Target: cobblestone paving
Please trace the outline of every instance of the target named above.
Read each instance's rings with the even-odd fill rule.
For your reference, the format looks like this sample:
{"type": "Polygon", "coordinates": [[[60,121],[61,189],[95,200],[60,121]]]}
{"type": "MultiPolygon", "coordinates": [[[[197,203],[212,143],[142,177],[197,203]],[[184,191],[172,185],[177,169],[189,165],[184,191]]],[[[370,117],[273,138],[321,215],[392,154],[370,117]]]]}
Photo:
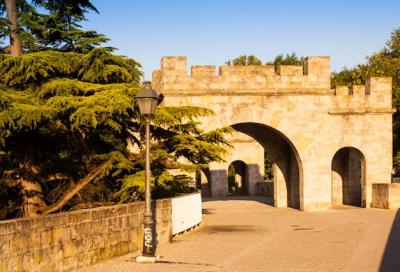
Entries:
{"type": "MultiPolygon", "coordinates": [[[[394,210],[367,209],[344,207],[320,212],[302,212],[287,208],[277,209],[265,204],[263,198],[253,199],[248,198],[238,199],[227,198],[218,200],[211,200],[203,203],[204,212],[202,225],[196,230],[176,237],[172,243],[161,245],[156,254],[161,257],[160,262],[153,264],[135,264],[134,257],[139,253],[127,255],[81,269],[80,272],[143,271],[178,271],[233,272],[252,271],[256,272],[277,271],[350,271],[354,272],[383,271],[400,271],[400,255],[396,258],[388,258],[387,251],[384,259],[386,263],[381,264],[387,246],[387,242],[396,214],[394,210]]],[[[391,244],[390,254],[400,254],[400,239],[395,239],[391,244]]]]}

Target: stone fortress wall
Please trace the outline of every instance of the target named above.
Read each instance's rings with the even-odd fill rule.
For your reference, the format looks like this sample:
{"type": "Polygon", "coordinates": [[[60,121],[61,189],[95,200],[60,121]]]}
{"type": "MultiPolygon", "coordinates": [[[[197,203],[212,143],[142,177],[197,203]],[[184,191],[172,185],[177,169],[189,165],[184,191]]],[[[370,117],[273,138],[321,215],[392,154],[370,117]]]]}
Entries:
{"type": "Polygon", "coordinates": [[[256,182],[263,182],[264,151],[268,154],[274,168],[274,202],[277,207],[292,207],[304,210],[316,210],[328,208],[338,204],[347,204],[368,207],[374,206],[372,199],[373,184],[383,184],[382,186],[391,186],[392,157],[392,89],[391,78],[370,78],[364,86],[359,86],[330,88],[330,57],[306,57],[303,67],[294,65],[274,67],[270,65],[250,66],[221,66],[217,75],[215,66],[192,66],[190,75],[187,74],[187,64],[186,57],[162,57],[161,68],[153,72],[152,87],[165,95],[164,105],[190,105],[208,108],[214,111],[216,115],[202,120],[204,128],[211,129],[231,125],[238,132],[231,136],[234,147],[226,157],[226,163],[212,163],[207,174],[208,185],[212,196],[223,196],[228,192],[227,177],[227,170],[230,163],[235,160],[241,160],[247,164],[248,177],[247,190],[250,195],[255,194],[256,182]]]}

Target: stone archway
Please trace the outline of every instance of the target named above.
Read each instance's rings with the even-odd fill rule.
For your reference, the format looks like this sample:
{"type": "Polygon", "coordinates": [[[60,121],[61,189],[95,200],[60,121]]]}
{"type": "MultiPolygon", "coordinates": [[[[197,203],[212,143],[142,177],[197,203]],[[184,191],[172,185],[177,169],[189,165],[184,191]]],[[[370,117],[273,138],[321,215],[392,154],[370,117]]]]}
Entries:
{"type": "MultiPolygon", "coordinates": [[[[269,65],[243,66],[221,66],[216,74],[216,67],[211,65],[192,66],[188,75],[187,59],[183,56],[162,57],[160,68],[152,73],[152,87],[165,95],[164,106],[193,106],[211,109],[215,114],[199,119],[206,131],[234,124],[236,129],[254,138],[262,145],[255,155],[251,146],[251,140],[241,145],[247,148],[241,148],[226,161],[242,160],[247,163],[249,171],[249,195],[255,195],[257,187],[253,184],[262,181],[264,160],[262,155],[263,147],[274,163],[274,200],[277,207],[298,207],[302,210],[320,210],[332,207],[331,165],[334,152],[331,147],[355,146],[360,148],[367,159],[368,177],[362,197],[369,207],[372,203],[372,184],[377,183],[390,184],[392,167],[392,83],[390,78],[374,77],[367,79],[365,86],[338,86],[331,90],[330,58],[326,56],[305,57],[303,67],[282,65],[278,68],[269,65]]],[[[212,197],[222,197],[228,193],[227,172],[228,165],[223,161],[210,163],[210,186],[212,197]]]]}
{"type": "MultiPolygon", "coordinates": [[[[248,135],[261,144],[267,154],[273,166],[274,192],[274,205],[277,207],[290,207],[300,209],[303,201],[302,184],[302,167],[300,158],[296,149],[290,140],[280,132],[269,126],[258,123],[247,122],[245,123],[238,123],[231,126],[237,131],[248,135]]],[[[252,176],[251,171],[249,171],[248,179],[251,180],[252,176]]],[[[250,180],[248,184],[252,184],[250,180]]]]}
{"type": "Polygon", "coordinates": [[[362,207],[366,207],[365,192],[365,158],[361,151],[353,147],[345,147],[338,150],[335,154],[332,160],[332,205],[348,205],[362,207]]]}
{"type": "Polygon", "coordinates": [[[248,168],[246,163],[240,160],[235,160],[229,165],[228,170],[228,193],[234,195],[247,195],[248,193],[248,168]]]}

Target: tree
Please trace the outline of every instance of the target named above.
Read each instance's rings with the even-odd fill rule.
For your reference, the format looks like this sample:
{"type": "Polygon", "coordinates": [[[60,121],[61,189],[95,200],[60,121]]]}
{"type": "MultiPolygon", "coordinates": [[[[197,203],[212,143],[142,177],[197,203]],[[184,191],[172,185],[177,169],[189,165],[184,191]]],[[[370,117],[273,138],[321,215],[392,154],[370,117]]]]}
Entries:
{"type": "MultiPolygon", "coordinates": [[[[0,70],[0,155],[0,175],[2,179],[3,192],[18,191],[18,196],[5,195],[26,216],[51,213],[64,208],[71,208],[88,203],[98,202],[105,203],[140,199],[143,169],[144,164],[142,152],[127,152],[127,140],[133,145],[141,147],[143,130],[139,112],[134,103],[134,97],[140,85],[140,65],[132,59],[113,55],[107,48],[97,48],[86,54],[49,51],[24,54],[18,57],[1,55],[0,70]],[[128,199],[126,195],[135,196],[128,199]]],[[[206,132],[200,129],[195,118],[212,114],[209,110],[191,107],[160,107],[158,111],[152,127],[152,134],[157,143],[152,146],[154,177],[160,187],[178,178],[167,173],[169,168],[181,168],[187,170],[196,166],[177,163],[180,157],[185,157],[190,163],[202,166],[211,161],[221,161],[227,145],[223,137],[224,133],[229,132],[229,128],[206,132]]],[[[11,211],[7,211],[8,216],[17,216],[11,211]]]]}
{"type": "Polygon", "coordinates": [[[0,39],[4,45],[4,40],[8,35],[10,38],[10,44],[2,49],[4,53],[11,53],[14,57],[25,51],[29,52],[46,50],[50,49],[71,52],[71,51],[85,53],[109,40],[105,36],[92,30],[86,31],[81,29],[79,23],[85,19],[85,14],[90,11],[98,12],[96,8],[87,0],[0,0],[0,39]],[[41,14],[38,10],[42,11],[41,14]]]}
{"type": "Polygon", "coordinates": [[[258,58],[253,55],[248,55],[250,56],[244,55],[243,55],[231,60],[229,60],[225,62],[225,64],[230,66],[249,65],[261,65],[262,63],[258,58]]]}
{"type": "Polygon", "coordinates": [[[50,12],[46,15],[41,15],[41,22],[43,25],[43,30],[37,33],[39,43],[47,47],[54,48],[64,51],[71,51],[84,53],[88,52],[96,46],[103,44],[109,39],[93,30],[85,31],[81,29],[80,22],[85,20],[85,14],[90,11],[98,12],[98,10],[93,6],[89,0],[43,0],[40,5],[50,12]]]}
{"type": "MultiPolygon", "coordinates": [[[[111,48],[95,48],[106,38],[93,31],[82,31],[79,25],[88,9],[96,11],[89,1],[39,0],[30,2],[19,0],[17,4],[17,21],[19,32],[17,36],[22,44],[22,54],[0,54],[0,217],[5,218],[51,213],[64,209],[72,209],[141,199],[144,180],[140,178],[144,167],[142,147],[143,131],[142,121],[134,100],[135,95],[140,86],[141,75],[140,66],[135,60],[113,54],[111,48]],[[41,15],[33,8],[33,3],[49,12],[41,15]],[[129,152],[127,143],[135,148],[129,152]]],[[[204,167],[211,161],[220,161],[228,144],[222,135],[230,132],[230,127],[207,132],[200,129],[197,118],[212,114],[210,110],[193,107],[159,107],[152,129],[152,135],[156,143],[151,146],[153,175],[157,194],[163,195],[188,190],[186,176],[169,174],[168,169],[176,168],[188,171],[200,167],[204,167]],[[188,164],[178,163],[182,157],[187,159],[188,164]]],[[[0,24],[0,39],[10,34],[8,21],[1,17],[0,24]]],[[[1,16],[6,11],[4,1],[0,0],[1,16]]]]}
{"type": "MultiPolygon", "coordinates": [[[[277,66],[282,65],[303,65],[304,61],[304,57],[299,57],[293,52],[292,54],[288,54],[284,55],[282,54],[278,55],[272,60],[266,62],[267,65],[273,65],[277,66]]],[[[260,59],[253,55],[242,55],[234,59],[226,61],[225,64],[229,65],[230,66],[235,66],[256,65],[260,65],[263,63],[260,59]]]]}
{"type": "Polygon", "coordinates": [[[281,65],[303,65],[304,61],[304,58],[302,57],[298,57],[294,52],[291,54],[286,54],[286,56],[285,56],[282,54],[276,56],[273,61],[269,61],[265,64],[278,66],[281,65]]]}
{"type": "Polygon", "coordinates": [[[140,78],[139,64],[134,61],[113,55],[105,49],[100,48],[83,55],[72,53],[61,53],[50,51],[25,54],[18,57],[8,57],[3,55],[0,67],[0,103],[1,107],[0,118],[1,133],[0,138],[2,155],[1,160],[4,185],[20,187],[25,215],[46,213],[47,205],[54,201],[44,198],[61,184],[68,184],[71,191],[100,177],[119,163],[128,169],[129,163],[121,164],[124,160],[122,145],[123,135],[117,133],[132,109],[132,96],[140,78]],[[114,82],[118,84],[102,85],[114,82]],[[118,142],[117,136],[122,137],[118,142]]]}
{"type": "Polygon", "coordinates": [[[17,9],[16,0],[5,0],[5,1],[4,5],[7,12],[7,25],[9,30],[10,42],[10,52],[12,56],[17,56],[21,54],[22,54],[22,48],[19,39],[18,34],[19,36],[19,30],[17,14],[17,9]]]}

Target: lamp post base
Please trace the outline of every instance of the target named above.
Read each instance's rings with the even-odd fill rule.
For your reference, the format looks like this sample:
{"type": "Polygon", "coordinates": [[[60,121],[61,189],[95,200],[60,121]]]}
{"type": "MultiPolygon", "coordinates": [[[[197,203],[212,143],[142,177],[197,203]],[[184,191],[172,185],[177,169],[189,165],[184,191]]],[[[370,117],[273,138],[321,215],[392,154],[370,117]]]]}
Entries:
{"type": "Polygon", "coordinates": [[[139,263],[154,263],[160,260],[159,256],[137,256],[136,258],[136,262],[139,263]]]}

